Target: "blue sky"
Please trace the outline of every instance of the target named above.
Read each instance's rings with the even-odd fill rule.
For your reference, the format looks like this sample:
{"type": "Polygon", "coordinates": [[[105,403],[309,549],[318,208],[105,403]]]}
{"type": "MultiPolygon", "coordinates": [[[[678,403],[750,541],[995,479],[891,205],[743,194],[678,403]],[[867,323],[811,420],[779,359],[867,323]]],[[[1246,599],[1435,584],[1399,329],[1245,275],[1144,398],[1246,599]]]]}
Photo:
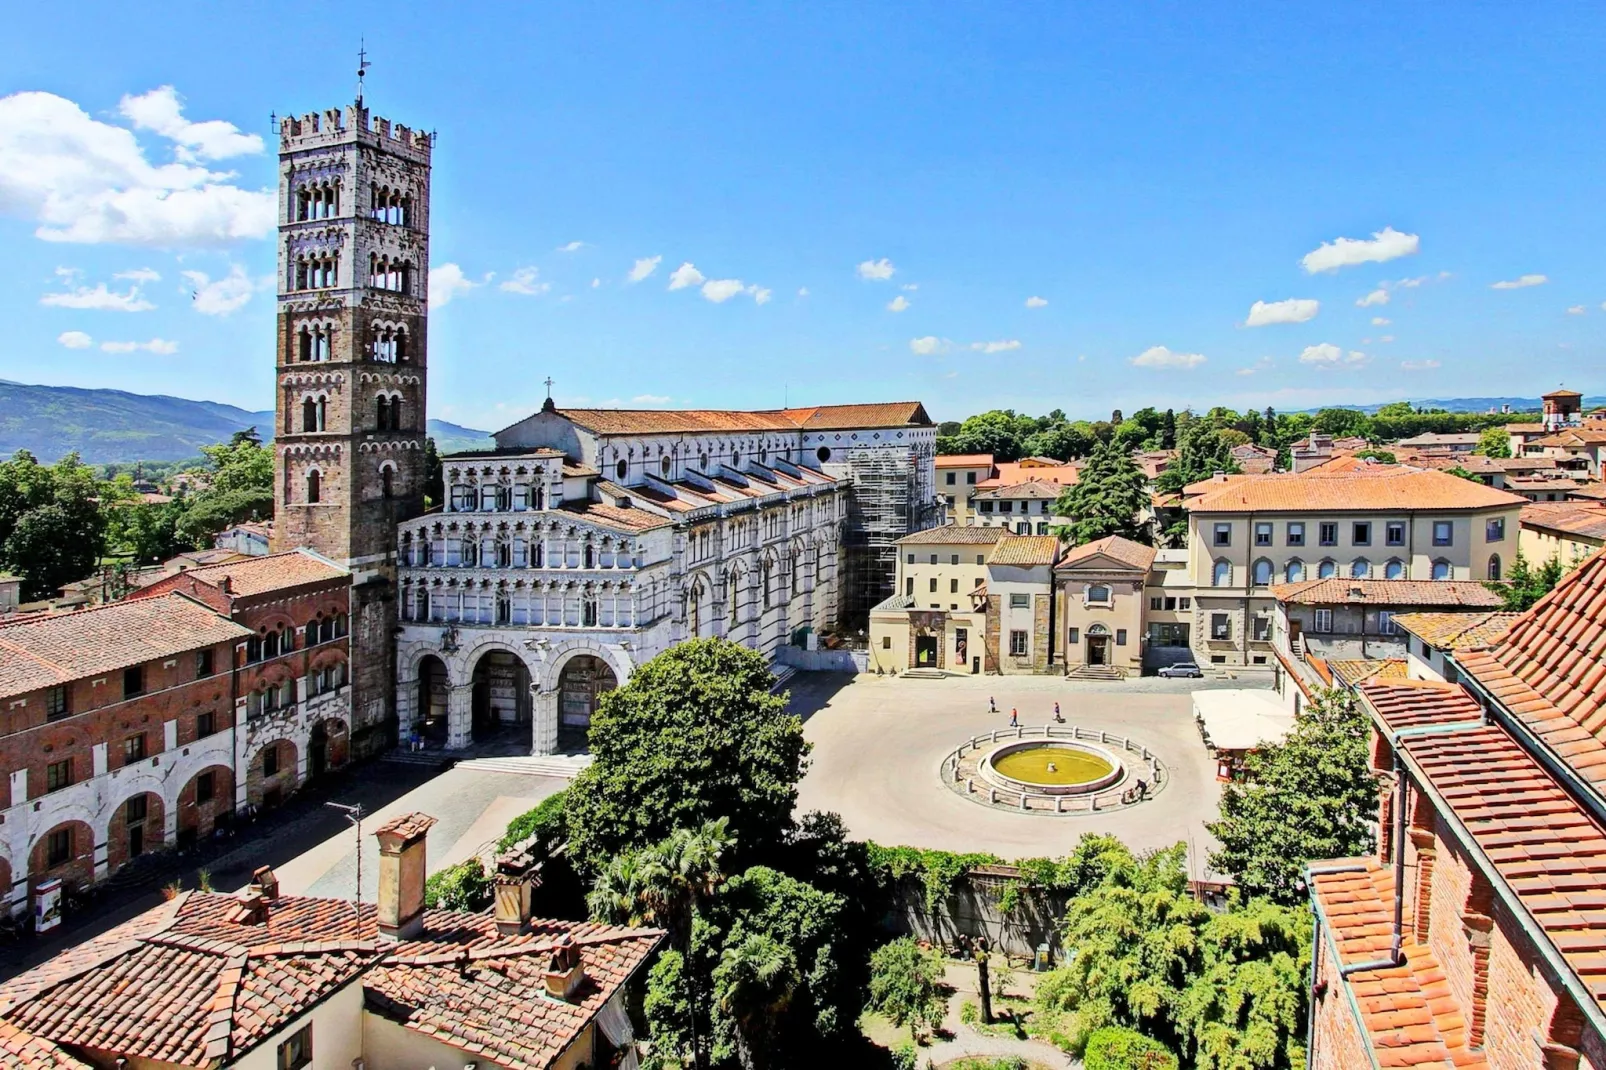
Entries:
{"type": "Polygon", "coordinates": [[[1606,11],[1582,5],[905,5],[379,5],[29,5],[11,12],[0,46],[0,281],[0,378],[181,394],[258,408],[270,405],[274,246],[261,209],[276,174],[267,115],[334,108],[351,99],[359,37],[373,59],[367,94],[374,113],[439,132],[432,203],[437,302],[431,314],[431,415],[495,429],[539,405],[549,373],[561,403],[752,407],[915,397],[944,419],[995,406],[1093,417],[1146,404],[1304,407],[1330,402],[1606,389],[1600,76],[1606,11]]]}

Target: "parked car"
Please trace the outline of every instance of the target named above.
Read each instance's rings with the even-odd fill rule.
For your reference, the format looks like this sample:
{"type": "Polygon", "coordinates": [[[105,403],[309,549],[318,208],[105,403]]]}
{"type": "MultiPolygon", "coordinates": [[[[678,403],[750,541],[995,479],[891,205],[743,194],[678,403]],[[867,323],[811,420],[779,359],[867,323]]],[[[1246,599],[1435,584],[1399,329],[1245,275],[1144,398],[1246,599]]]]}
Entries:
{"type": "Polygon", "coordinates": [[[1157,671],[1157,676],[1169,678],[1202,678],[1204,674],[1201,669],[1196,663],[1189,661],[1184,661],[1161,667],[1157,671]]]}

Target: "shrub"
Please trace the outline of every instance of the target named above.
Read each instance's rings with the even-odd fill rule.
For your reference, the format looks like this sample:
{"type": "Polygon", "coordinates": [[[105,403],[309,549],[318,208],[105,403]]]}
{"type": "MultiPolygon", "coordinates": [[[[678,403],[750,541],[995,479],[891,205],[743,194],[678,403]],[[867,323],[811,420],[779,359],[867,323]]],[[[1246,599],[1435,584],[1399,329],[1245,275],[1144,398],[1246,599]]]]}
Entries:
{"type": "Polygon", "coordinates": [[[490,876],[478,858],[470,858],[431,875],[425,882],[425,904],[427,908],[473,912],[478,912],[490,905],[493,893],[490,876]]]}
{"type": "Polygon", "coordinates": [[[498,845],[498,851],[507,851],[533,836],[539,834],[544,845],[549,848],[567,837],[564,813],[566,790],[561,790],[544,799],[536,806],[515,818],[508,826],[498,845]]]}
{"type": "Polygon", "coordinates": [[[891,1051],[891,1065],[894,1070],[916,1070],[918,1059],[917,1048],[911,1043],[905,1042],[900,1044],[891,1051]]]}
{"type": "Polygon", "coordinates": [[[934,952],[922,950],[913,938],[905,936],[894,940],[875,951],[871,957],[870,1006],[899,1026],[908,1024],[913,1038],[917,1038],[923,1025],[933,1027],[941,1023],[945,1004],[938,990],[943,971],[942,959],[934,952]]]}
{"type": "Polygon", "coordinates": [[[1158,1042],[1134,1030],[1120,1027],[1104,1027],[1093,1032],[1088,1040],[1084,1055],[1084,1070],[1178,1070],[1178,1059],[1158,1042]]]}

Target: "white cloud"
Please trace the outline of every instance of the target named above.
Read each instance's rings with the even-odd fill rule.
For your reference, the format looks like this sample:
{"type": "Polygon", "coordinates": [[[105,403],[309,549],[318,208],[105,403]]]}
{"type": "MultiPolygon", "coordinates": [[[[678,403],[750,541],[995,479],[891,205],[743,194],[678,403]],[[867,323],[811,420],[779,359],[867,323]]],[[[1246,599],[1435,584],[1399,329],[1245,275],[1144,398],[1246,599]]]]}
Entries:
{"type": "Polygon", "coordinates": [[[746,288],[740,279],[718,279],[705,282],[701,290],[703,297],[716,304],[721,303],[743,292],[746,288]]]}
{"type": "Polygon", "coordinates": [[[213,316],[226,316],[238,310],[248,302],[254,290],[254,284],[240,265],[231,265],[230,274],[215,281],[211,280],[207,274],[199,271],[185,271],[181,274],[192,286],[192,308],[201,314],[213,316]]]}
{"type": "Polygon", "coordinates": [[[67,349],[82,349],[90,347],[93,341],[89,334],[79,331],[66,331],[59,335],[57,339],[58,343],[67,349]]]}
{"type": "Polygon", "coordinates": [[[1416,361],[1405,361],[1401,362],[1400,366],[1403,370],[1412,371],[1431,370],[1441,367],[1441,362],[1435,359],[1427,359],[1416,361]]]}
{"type": "Polygon", "coordinates": [[[101,350],[110,353],[126,353],[138,351],[144,351],[161,355],[169,355],[177,352],[178,346],[176,342],[156,338],[146,342],[118,341],[103,342],[100,346],[101,350]]]}
{"type": "Polygon", "coordinates": [[[1498,281],[1492,284],[1490,288],[1497,290],[1508,290],[1526,288],[1545,284],[1549,281],[1547,276],[1540,274],[1525,274],[1513,280],[1498,281]]]}
{"type": "Polygon", "coordinates": [[[428,283],[428,303],[435,308],[443,307],[449,303],[458,295],[467,292],[481,284],[467,278],[457,263],[446,263],[430,269],[428,283]]]}
{"type": "Polygon", "coordinates": [[[552,284],[540,280],[538,267],[520,267],[515,270],[512,277],[500,284],[499,289],[505,292],[526,295],[540,295],[549,292],[552,284]]]}
{"type": "Polygon", "coordinates": [[[139,312],[156,308],[154,304],[143,298],[139,285],[134,285],[125,293],[112,292],[104,282],[93,288],[81,286],[67,292],[43,294],[40,298],[40,304],[45,306],[106,311],[139,312]]]}
{"type": "Polygon", "coordinates": [[[772,291],[768,288],[761,287],[756,285],[751,285],[747,288],[747,292],[753,296],[756,305],[762,305],[768,303],[772,298],[772,291]]]}
{"type": "Polygon", "coordinates": [[[1277,324],[1294,324],[1307,322],[1318,314],[1320,303],[1314,299],[1287,299],[1269,303],[1257,300],[1250,309],[1245,326],[1256,327],[1277,324]]]}
{"type": "Polygon", "coordinates": [[[909,292],[914,292],[919,290],[919,283],[908,283],[900,285],[900,289],[909,292]]]}
{"type": "Polygon", "coordinates": [[[1390,325],[1391,320],[1385,317],[1380,316],[1376,316],[1371,319],[1371,324],[1374,326],[1385,326],[1390,325]]]}
{"type": "Polygon", "coordinates": [[[245,134],[232,124],[221,120],[194,122],[183,118],[181,101],[172,85],[160,87],[138,96],[125,95],[120,102],[118,111],[138,129],[149,130],[176,143],[179,160],[220,159],[261,153],[264,148],[263,138],[256,134],[245,134]]]}
{"type": "Polygon", "coordinates": [[[1193,368],[1207,361],[1204,355],[1196,353],[1183,353],[1175,352],[1164,346],[1153,346],[1131,359],[1130,363],[1136,366],[1162,368],[1166,367],[1185,368],[1193,368]]]}
{"type": "Polygon", "coordinates": [[[800,287],[796,295],[800,298],[804,298],[808,297],[810,292],[807,287],[800,287]]]}
{"type": "Polygon", "coordinates": [[[637,259],[627,276],[627,282],[636,283],[642,281],[653,274],[662,260],[662,255],[637,259]]]}
{"type": "Polygon", "coordinates": [[[856,269],[860,278],[871,281],[885,281],[891,279],[895,272],[895,267],[889,259],[882,258],[878,260],[867,260],[859,264],[856,269]]]}
{"type": "Polygon", "coordinates": [[[59,266],[54,269],[54,274],[65,282],[69,282],[81,276],[83,273],[81,269],[64,266],[59,266]]]}
{"type": "Polygon", "coordinates": [[[146,267],[115,273],[112,278],[140,283],[147,283],[160,281],[161,277],[160,273],[153,269],[146,267]]]}
{"type": "Polygon", "coordinates": [[[1332,242],[1325,242],[1317,249],[1305,255],[1300,261],[1306,273],[1314,274],[1369,262],[1384,262],[1419,252],[1419,235],[1401,233],[1390,226],[1373,234],[1371,239],[1354,239],[1341,237],[1332,242]]]}
{"type": "Polygon", "coordinates": [[[276,226],[275,196],[271,190],[245,190],[234,184],[235,173],[210,170],[195,161],[262,151],[261,139],[223,122],[190,123],[177,113],[177,99],[168,89],[125,99],[125,113],[139,125],[175,142],[176,163],[152,164],[132,130],[96,120],[71,100],[46,92],[21,92],[0,99],[0,212],[36,222],[35,235],[43,240],[76,243],[118,243],[164,247],[209,246],[270,235],[276,226]]]}
{"type": "Polygon", "coordinates": [[[1330,343],[1322,343],[1305,347],[1298,358],[1300,362],[1320,368],[1358,368],[1365,365],[1369,359],[1364,352],[1352,350],[1346,353],[1340,347],[1330,343]]]}
{"type": "Polygon", "coordinates": [[[904,311],[911,307],[911,303],[900,293],[886,306],[888,310],[896,313],[904,311]]]}
{"type": "Polygon", "coordinates": [[[1395,340],[1393,335],[1382,335],[1379,340],[1382,343],[1391,343],[1395,340]]]}
{"type": "Polygon", "coordinates": [[[1390,294],[1386,287],[1379,287],[1360,298],[1355,302],[1358,307],[1367,307],[1385,305],[1390,302],[1390,294]]]}
{"type": "Polygon", "coordinates": [[[935,335],[910,339],[909,346],[911,352],[918,355],[932,355],[944,349],[944,342],[935,335]]]}
{"type": "Polygon", "coordinates": [[[661,405],[669,403],[672,399],[668,396],[664,396],[647,394],[633,396],[630,400],[633,404],[652,405],[661,405]]]}
{"type": "Polygon", "coordinates": [[[602,287],[602,279],[594,277],[591,283],[591,288],[596,289],[602,287]]]}
{"type": "Polygon", "coordinates": [[[1571,306],[1566,310],[1569,315],[1582,315],[1586,314],[1586,307],[1581,304],[1579,305],[1571,306]]]}
{"type": "Polygon", "coordinates": [[[1039,296],[1029,296],[1024,303],[1025,307],[1029,309],[1035,309],[1047,306],[1049,302],[1045,299],[1039,296]]]}
{"type": "Polygon", "coordinates": [[[1256,373],[1256,369],[1252,367],[1243,367],[1235,370],[1235,374],[1239,376],[1251,376],[1256,373]]]}
{"type": "Polygon", "coordinates": [[[585,246],[584,242],[576,240],[557,247],[556,252],[571,253],[577,251],[585,246]]]}
{"type": "Polygon", "coordinates": [[[671,273],[668,289],[672,291],[699,285],[705,280],[705,276],[689,261],[683,263],[671,273]]]}
{"type": "Polygon", "coordinates": [[[1020,349],[1022,343],[1018,340],[1007,340],[989,341],[972,343],[970,349],[987,354],[992,354],[1020,349]]]}

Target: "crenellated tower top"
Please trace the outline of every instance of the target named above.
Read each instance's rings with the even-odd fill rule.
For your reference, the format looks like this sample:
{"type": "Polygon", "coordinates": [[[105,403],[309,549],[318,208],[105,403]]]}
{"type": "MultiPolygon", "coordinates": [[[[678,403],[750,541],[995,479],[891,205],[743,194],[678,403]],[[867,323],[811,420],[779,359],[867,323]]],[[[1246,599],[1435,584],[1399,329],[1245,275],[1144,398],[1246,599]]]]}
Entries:
{"type": "Polygon", "coordinates": [[[382,117],[371,117],[368,108],[359,101],[343,108],[307,113],[299,117],[286,116],[279,123],[281,153],[305,149],[313,149],[356,141],[428,164],[433,145],[434,134],[403,125],[382,117]]]}

